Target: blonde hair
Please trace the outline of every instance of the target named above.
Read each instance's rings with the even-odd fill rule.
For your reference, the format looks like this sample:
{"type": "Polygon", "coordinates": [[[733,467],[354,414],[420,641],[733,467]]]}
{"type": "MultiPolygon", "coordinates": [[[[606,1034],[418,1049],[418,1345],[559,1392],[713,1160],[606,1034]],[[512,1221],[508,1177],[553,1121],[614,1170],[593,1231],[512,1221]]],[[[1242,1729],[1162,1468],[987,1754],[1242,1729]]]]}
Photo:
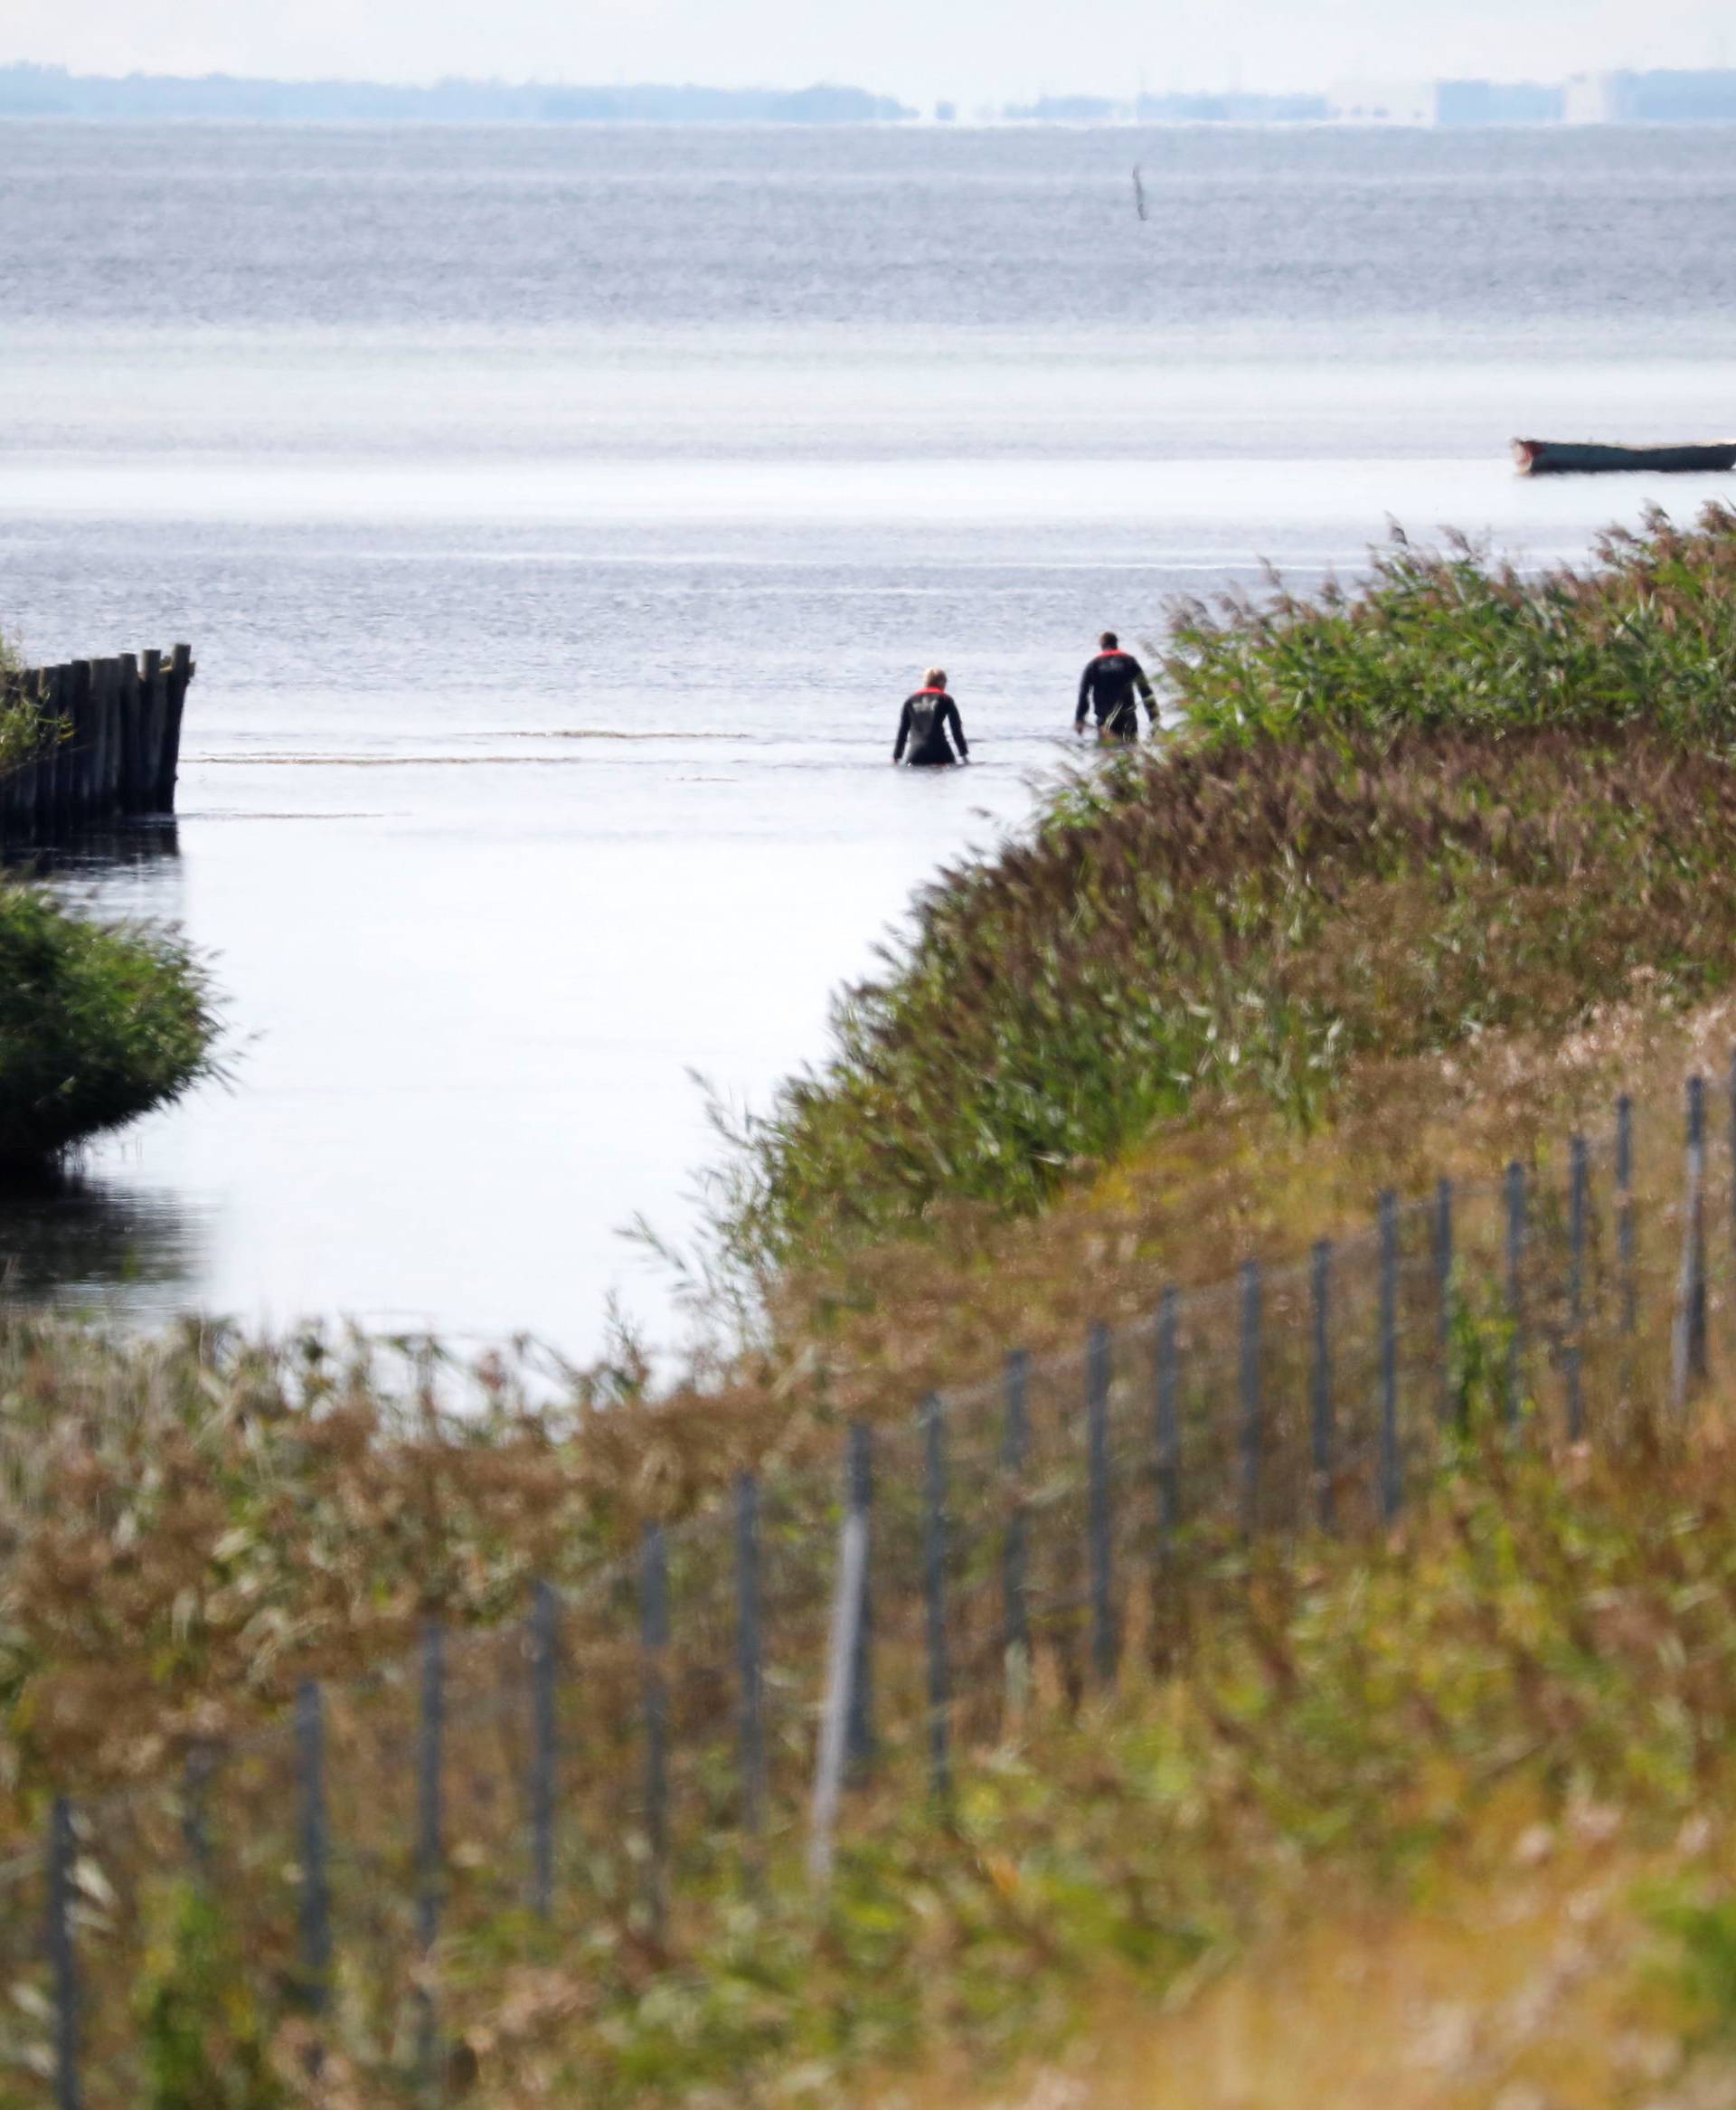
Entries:
{"type": "Polygon", "coordinates": [[[931,667],[927,670],[923,678],[923,687],[931,689],[945,690],[947,684],[947,674],[943,668],[931,667]]]}

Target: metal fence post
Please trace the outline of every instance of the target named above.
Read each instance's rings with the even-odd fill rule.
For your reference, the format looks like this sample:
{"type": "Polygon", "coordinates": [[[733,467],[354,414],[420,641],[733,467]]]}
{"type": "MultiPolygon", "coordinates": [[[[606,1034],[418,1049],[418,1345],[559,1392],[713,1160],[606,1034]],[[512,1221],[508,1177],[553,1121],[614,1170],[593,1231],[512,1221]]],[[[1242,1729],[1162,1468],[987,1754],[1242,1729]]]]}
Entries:
{"type": "Polygon", "coordinates": [[[646,1861],[646,1906],[652,1939],[661,1944],[667,1923],[668,1796],[667,1737],[668,1734],[667,1650],[669,1635],[666,1546],[662,1525],[651,1522],[644,1528],[641,1548],[639,1604],[642,1654],[646,1861]]]}
{"type": "Polygon", "coordinates": [[[1112,1502],[1110,1482],[1109,1407],[1112,1374],[1112,1337],[1109,1326],[1098,1321],[1090,1331],[1087,1362],[1088,1522],[1093,1667],[1097,1683],[1106,1690],[1115,1683],[1117,1651],[1113,1596],[1112,1502]]]}
{"type": "Polygon", "coordinates": [[[1331,1242],[1323,1238],[1313,1245],[1310,1270],[1311,1313],[1310,1415],[1316,1520],[1320,1528],[1330,1532],[1335,1523],[1334,1452],[1334,1424],[1330,1346],[1331,1242]]]}
{"type": "Polygon", "coordinates": [[[1696,1073],[1687,1082],[1683,1246],[1676,1310],[1673,1333],[1673,1396],[1676,1408],[1684,1407],[1693,1386],[1704,1381],[1707,1372],[1707,1301],[1705,1259],[1704,1194],[1705,1157],[1704,1078],[1696,1073]]]}
{"type": "Polygon", "coordinates": [[[1620,1278],[1618,1326],[1622,1335],[1633,1335],[1637,1327],[1636,1235],[1633,1195],[1633,1136],[1631,1096],[1625,1093],[1618,1098],[1616,1114],[1617,1245],[1620,1278]]]}
{"type": "Polygon", "coordinates": [[[756,1477],[742,1471],[736,1480],[736,1572],[740,1755],[743,1829],[757,1860],[765,1829],[768,1798],[767,1761],[764,1718],[763,1626],[760,1569],[760,1490],[756,1477]]]}
{"type": "Polygon", "coordinates": [[[1259,1262],[1249,1260],[1241,1270],[1239,1376],[1240,1379],[1241,1476],[1241,1522],[1244,1534],[1251,1538],[1259,1528],[1263,1435],[1260,1372],[1261,1317],[1261,1278],[1259,1262]]]}
{"type": "Polygon", "coordinates": [[[1379,1295],[1380,1367],[1380,1473],[1382,1520],[1392,1523],[1402,1503],[1402,1467],[1399,1424],[1397,1339],[1399,1273],[1399,1235],[1397,1196],[1389,1188],[1379,1196],[1378,1229],[1380,1261],[1379,1295]]]}
{"type": "Polygon", "coordinates": [[[47,1944],[52,1984],[53,2017],[53,2077],[56,2110],[81,2110],[83,2098],[80,2068],[80,1991],[76,1943],[72,1921],[76,1850],[72,1807],[67,1797],[60,1796],[52,1803],[47,1847],[47,1944]]]}
{"type": "Polygon", "coordinates": [[[417,2067],[425,2080],[431,2075],[436,2057],[437,2009],[432,1979],[432,1956],[439,1936],[444,1878],[443,1780],[446,1700],[445,1635],[441,1622],[432,1618],[425,1623],[422,1639],[420,1695],[417,1744],[416,1934],[421,1973],[417,2001],[417,2067]]]}
{"type": "Polygon", "coordinates": [[[1456,1317],[1453,1287],[1455,1259],[1454,1213],[1454,1186],[1449,1177],[1438,1179],[1433,1212],[1432,1245],[1436,1292],[1437,1347],[1439,1364],[1439,1413],[1442,1425],[1462,1426],[1464,1416],[1463,1389],[1455,1384],[1453,1342],[1456,1317]]]}
{"type": "Polygon", "coordinates": [[[1728,1124],[1730,1206],[1732,1235],[1736,1236],[1736,1049],[1732,1049],[1729,1068],[1728,1102],[1729,1121],[1728,1124]]]}
{"type": "Polygon", "coordinates": [[[559,1600],[555,1589],[544,1580],[535,1585],[530,1624],[532,1742],[529,1793],[531,1829],[532,1908],[545,1923],[552,1913],[556,1783],[558,1758],[557,1686],[559,1642],[559,1600]]]}
{"type": "Polygon", "coordinates": [[[194,1882],[201,1892],[209,1895],[213,1879],[208,1789],[216,1757],[212,1746],[201,1740],[191,1746],[184,1757],[181,1797],[181,1818],[183,1840],[194,1882]]]}
{"type": "Polygon", "coordinates": [[[1032,1667],[1032,1647],[1029,1620],[1027,1549],[1024,1478],[1029,1449],[1028,1386],[1029,1357],[1025,1350],[1014,1350],[1006,1357],[1004,1379],[1005,1403],[1001,1459],[1006,1485],[1006,1519],[1003,1549],[1003,1642],[1009,1714],[1019,1715],[1027,1703],[1032,1667]]]}
{"type": "Polygon", "coordinates": [[[1575,1133],[1570,1143],[1568,1337],[1563,1361],[1567,1432],[1570,1442],[1577,1443],[1583,1437],[1583,1360],[1584,1286],[1588,1193],[1588,1150],[1584,1136],[1575,1133]]]}
{"type": "Polygon", "coordinates": [[[856,1654],[854,1630],[861,1619],[867,1519],[864,1511],[853,1506],[846,1509],[841,1530],[826,1659],[826,1679],[811,1803],[807,1869],[811,1883],[822,1893],[829,1883],[834,1863],[835,1831],[844,1771],[850,1697],[848,1688],[856,1654]]]}
{"type": "Polygon", "coordinates": [[[315,2014],[324,2013],[329,1999],[333,1958],[329,1859],[330,1840],[325,1783],[325,1724],[323,1694],[317,1682],[305,1679],[297,1689],[296,1703],[296,1749],[298,1788],[299,1945],[304,2001],[315,2014]]]}
{"type": "Polygon", "coordinates": [[[943,1409],[939,1395],[929,1394],[922,1408],[925,1441],[925,1489],[923,1548],[930,1777],[934,1798],[943,1804],[950,1799],[949,1732],[950,1672],[947,1623],[946,1569],[948,1554],[947,1486],[943,1409]]]}
{"type": "Polygon", "coordinates": [[[1515,1159],[1507,1166],[1505,1181],[1505,1294],[1510,1329],[1505,1386],[1505,1421],[1510,1429],[1520,1420],[1525,1348],[1523,1270],[1526,1239],[1525,1169],[1515,1159]]]}
{"type": "Polygon", "coordinates": [[[846,1468],[846,1507],[863,1519],[862,1600],[855,1625],[855,1652],[850,1686],[850,1704],[846,1725],[846,1766],[848,1777],[859,1784],[867,1778],[875,1758],[877,1743],[874,1722],[873,1536],[874,1483],[872,1432],[866,1424],[855,1423],[849,1431],[846,1468]]]}
{"type": "Polygon", "coordinates": [[[1179,1404],[1179,1294],[1174,1287],[1165,1287],[1160,1299],[1156,1345],[1155,1436],[1157,1543],[1160,1562],[1167,1559],[1180,1522],[1180,1487],[1181,1456],[1179,1404]]]}

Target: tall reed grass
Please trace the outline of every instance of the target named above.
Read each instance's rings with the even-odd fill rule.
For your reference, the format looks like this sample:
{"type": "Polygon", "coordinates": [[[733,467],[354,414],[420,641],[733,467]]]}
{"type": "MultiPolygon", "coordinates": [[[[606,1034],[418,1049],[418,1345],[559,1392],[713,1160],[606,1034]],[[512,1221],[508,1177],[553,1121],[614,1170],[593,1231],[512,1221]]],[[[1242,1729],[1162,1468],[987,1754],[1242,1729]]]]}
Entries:
{"type": "Polygon", "coordinates": [[[1209,1092],[1257,1093],[1302,1128],[1323,1120],[1355,1063],[1447,1051],[1495,1029],[1560,1033],[1639,989],[1666,1009],[1724,987],[1736,950],[1736,514],[1714,506],[1691,532],[1655,516],[1640,535],[1608,535],[1594,563],[1527,579],[1461,546],[1434,554],[1395,543],[1361,589],[1180,608],[1163,668],[1181,728],[1163,750],[1120,755],[1055,785],[1028,833],[928,887],[878,978],[847,991],[835,1008],[831,1057],[789,1083],[741,1134],[718,1211],[722,1252],[762,1278],[797,1263],[920,1229],[936,1207],[959,1198],[1026,1213],[1209,1092]]]}
{"type": "Polygon", "coordinates": [[[0,880],[0,1168],[41,1165],[103,1130],[117,1127],[174,1098],[212,1071],[219,1028],[211,981],[204,968],[179,937],[156,928],[104,923],[70,912],[44,888],[0,880]]]}

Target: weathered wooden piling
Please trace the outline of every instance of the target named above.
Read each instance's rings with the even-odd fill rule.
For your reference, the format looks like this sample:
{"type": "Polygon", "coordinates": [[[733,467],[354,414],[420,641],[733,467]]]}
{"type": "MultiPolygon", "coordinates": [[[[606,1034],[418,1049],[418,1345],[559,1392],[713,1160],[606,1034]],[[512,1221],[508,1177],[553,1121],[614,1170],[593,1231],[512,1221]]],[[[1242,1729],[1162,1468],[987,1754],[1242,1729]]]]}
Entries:
{"type": "Polygon", "coordinates": [[[108,658],[33,668],[0,679],[0,694],[36,701],[49,729],[36,757],[0,777],[0,850],[55,839],[83,828],[118,819],[173,813],[185,692],[195,670],[189,645],[179,643],[165,656],[159,650],[108,658]]]}

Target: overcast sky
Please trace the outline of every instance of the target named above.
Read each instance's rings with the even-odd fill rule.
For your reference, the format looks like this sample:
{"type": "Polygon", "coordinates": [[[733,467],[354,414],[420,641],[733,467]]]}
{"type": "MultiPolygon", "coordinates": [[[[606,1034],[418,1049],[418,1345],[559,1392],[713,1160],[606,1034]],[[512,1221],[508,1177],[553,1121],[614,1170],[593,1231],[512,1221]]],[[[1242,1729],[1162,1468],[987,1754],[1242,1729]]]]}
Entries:
{"type": "Polygon", "coordinates": [[[795,86],[823,79],[876,88],[919,102],[950,95],[966,106],[1048,91],[1242,88],[1318,88],[1344,77],[1396,80],[1444,75],[1551,78],[1615,67],[1728,65],[1736,55],[1736,12],[1726,0],[5,0],[0,9],[0,61],[28,59],[101,73],[136,71],[424,80],[445,74],[592,82],[637,80],[795,86]]]}

